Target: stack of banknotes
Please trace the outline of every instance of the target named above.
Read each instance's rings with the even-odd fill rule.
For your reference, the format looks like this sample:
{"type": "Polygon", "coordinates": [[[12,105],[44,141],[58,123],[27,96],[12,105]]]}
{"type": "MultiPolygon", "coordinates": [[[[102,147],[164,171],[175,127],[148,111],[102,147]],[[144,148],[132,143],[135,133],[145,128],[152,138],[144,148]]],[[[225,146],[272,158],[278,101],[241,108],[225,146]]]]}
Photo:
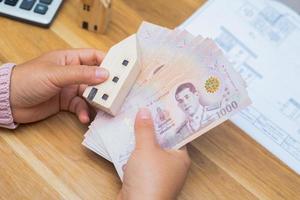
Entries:
{"type": "Polygon", "coordinates": [[[136,34],[138,42],[139,62],[142,70],[135,84],[126,99],[118,115],[114,117],[99,111],[95,119],[90,125],[83,142],[85,146],[113,163],[121,179],[123,175],[123,170],[135,146],[134,129],[135,115],[140,107],[147,107],[151,112],[154,122],[157,139],[162,148],[171,149],[177,149],[185,145],[226,120],[231,116],[251,103],[246,90],[246,85],[242,78],[233,68],[220,49],[213,40],[199,36],[196,37],[183,30],[171,30],[151,23],[143,22],[136,34]]]}

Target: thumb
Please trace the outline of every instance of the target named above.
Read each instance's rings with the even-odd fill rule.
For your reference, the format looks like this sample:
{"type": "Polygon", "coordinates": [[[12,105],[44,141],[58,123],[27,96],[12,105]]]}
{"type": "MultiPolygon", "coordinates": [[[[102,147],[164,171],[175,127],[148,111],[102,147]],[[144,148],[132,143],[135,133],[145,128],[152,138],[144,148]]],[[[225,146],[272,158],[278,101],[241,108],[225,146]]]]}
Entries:
{"type": "Polygon", "coordinates": [[[105,81],[109,76],[109,72],[105,69],[101,67],[96,66],[76,65],[70,65],[66,66],[60,66],[52,67],[51,69],[49,78],[52,83],[59,87],[64,87],[69,85],[78,84],[82,84],[93,85],[98,84],[105,81]]]}
{"type": "Polygon", "coordinates": [[[159,146],[156,139],[155,134],[154,126],[150,111],[148,109],[144,108],[140,109],[136,116],[135,125],[135,131],[136,149],[154,148],[159,146]]]}

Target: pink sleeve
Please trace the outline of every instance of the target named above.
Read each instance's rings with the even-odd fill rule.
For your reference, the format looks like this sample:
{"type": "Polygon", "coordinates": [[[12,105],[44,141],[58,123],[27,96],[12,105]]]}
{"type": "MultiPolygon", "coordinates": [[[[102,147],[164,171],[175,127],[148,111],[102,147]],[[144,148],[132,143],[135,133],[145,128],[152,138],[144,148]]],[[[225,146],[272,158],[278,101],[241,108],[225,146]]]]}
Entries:
{"type": "Polygon", "coordinates": [[[10,129],[14,129],[18,126],[14,122],[11,110],[10,103],[10,81],[12,69],[16,65],[12,63],[8,63],[0,67],[0,127],[2,127],[10,129]]]}

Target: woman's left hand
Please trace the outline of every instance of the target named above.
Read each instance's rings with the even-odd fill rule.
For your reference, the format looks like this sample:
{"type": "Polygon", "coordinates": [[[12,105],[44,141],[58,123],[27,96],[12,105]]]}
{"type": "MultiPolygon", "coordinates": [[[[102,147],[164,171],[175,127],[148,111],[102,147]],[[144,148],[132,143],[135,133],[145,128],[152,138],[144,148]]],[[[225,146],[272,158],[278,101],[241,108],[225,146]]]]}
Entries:
{"type": "Polygon", "coordinates": [[[20,123],[26,123],[38,121],[57,113],[62,110],[71,112],[76,114],[79,119],[82,123],[88,123],[90,120],[90,109],[87,103],[82,97],[83,92],[87,85],[94,85],[105,81],[109,76],[108,72],[103,68],[98,67],[101,63],[104,57],[104,53],[94,49],[78,49],[74,50],[63,50],[50,52],[28,62],[15,66],[13,70],[11,78],[10,99],[13,117],[15,122],[20,123]]]}

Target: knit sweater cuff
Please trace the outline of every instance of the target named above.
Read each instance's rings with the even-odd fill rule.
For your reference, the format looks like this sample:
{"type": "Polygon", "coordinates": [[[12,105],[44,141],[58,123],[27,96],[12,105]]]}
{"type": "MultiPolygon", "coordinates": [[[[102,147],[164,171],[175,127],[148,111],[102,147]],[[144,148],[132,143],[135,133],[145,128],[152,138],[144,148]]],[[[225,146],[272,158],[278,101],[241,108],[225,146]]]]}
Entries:
{"type": "Polygon", "coordinates": [[[2,127],[10,129],[15,129],[17,126],[16,122],[15,124],[14,122],[11,110],[10,101],[10,82],[12,69],[16,65],[12,63],[8,63],[0,67],[0,127],[2,127]]]}

